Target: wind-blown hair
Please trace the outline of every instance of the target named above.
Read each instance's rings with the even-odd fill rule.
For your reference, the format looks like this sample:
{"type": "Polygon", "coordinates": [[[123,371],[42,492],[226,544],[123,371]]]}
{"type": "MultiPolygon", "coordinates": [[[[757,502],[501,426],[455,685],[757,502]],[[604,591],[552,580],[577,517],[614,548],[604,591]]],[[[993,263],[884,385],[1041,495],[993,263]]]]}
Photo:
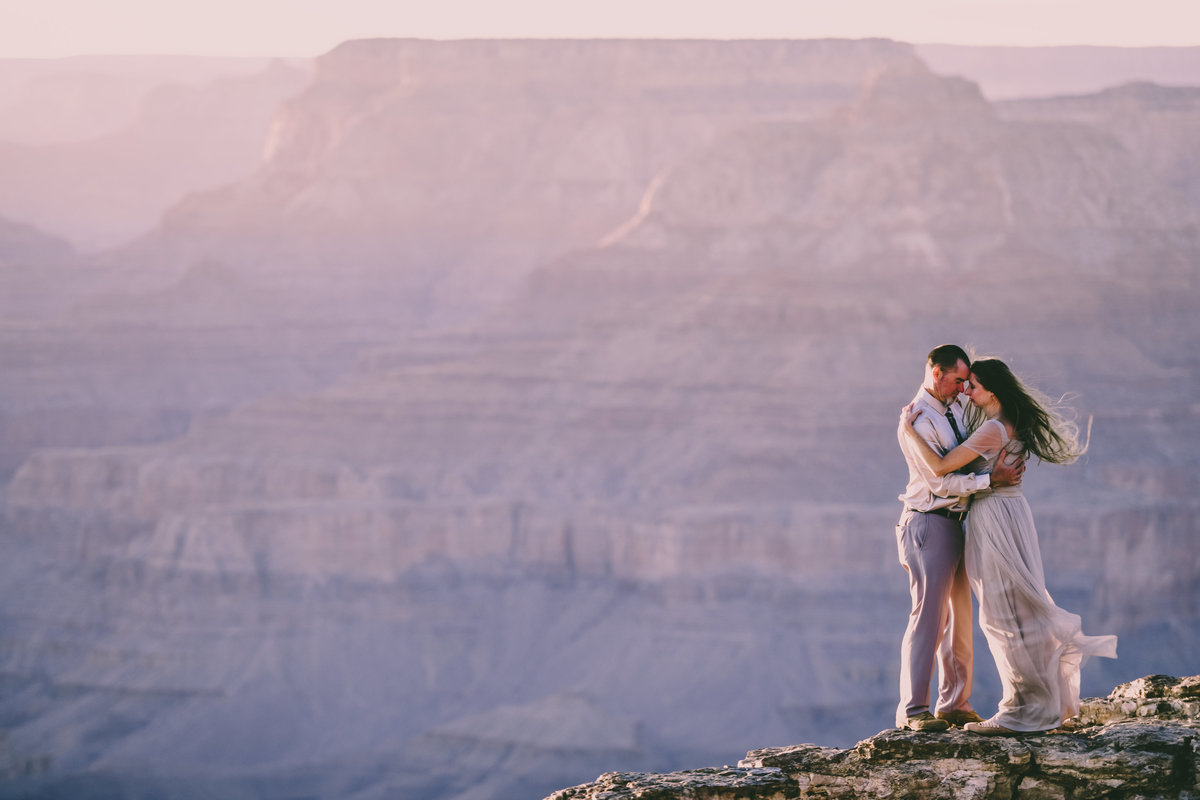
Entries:
{"type": "Polygon", "coordinates": [[[1024,386],[1005,363],[995,358],[981,358],[971,363],[971,372],[978,385],[995,395],[1000,404],[1002,414],[1014,427],[1014,438],[1020,441],[1026,450],[1045,462],[1063,464],[1073,462],[1087,451],[1088,443],[1080,444],[1078,427],[1073,420],[1058,413],[1059,403],[1049,402],[1037,391],[1024,386]]]}

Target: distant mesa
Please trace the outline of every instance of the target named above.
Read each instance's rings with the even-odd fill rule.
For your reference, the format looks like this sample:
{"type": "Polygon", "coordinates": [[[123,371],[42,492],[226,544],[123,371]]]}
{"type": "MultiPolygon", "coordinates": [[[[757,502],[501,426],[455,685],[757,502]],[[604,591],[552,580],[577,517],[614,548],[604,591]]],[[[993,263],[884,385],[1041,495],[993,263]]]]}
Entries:
{"type": "Polygon", "coordinates": [[[994,47],[925,44],[916,46],[917,54],[939,74],[966,76],[981,86],[986,97],[994,101],[1097,93],[1113,86],[1136,81],[1147,81],[1166,86],[1200,86],[1200,47],[1111,47],[1089,46],[1041,47],[994,47]]]}
{"type": "Polygon", "coordinates": [[[992,107],[982,94],[977,84],[964,78],[936,75],[922,62],[915,61],[882,68],[866,82],[852,114],[862,122],[876,122],[893,123],[906,120],[919,121],[926,124],[948,116],[959,118],[988,118],[994,115],[992,107]]]}

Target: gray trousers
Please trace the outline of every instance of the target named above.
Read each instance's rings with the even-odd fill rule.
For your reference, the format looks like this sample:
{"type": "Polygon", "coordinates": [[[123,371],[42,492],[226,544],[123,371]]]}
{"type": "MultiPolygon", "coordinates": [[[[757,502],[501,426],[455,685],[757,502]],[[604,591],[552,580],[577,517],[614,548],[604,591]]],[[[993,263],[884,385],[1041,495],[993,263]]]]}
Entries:
{"type": "Polygon", "coordinates": [[[902,726],[906,718],[930,709],[930,685],[936,659],[940,678],[936,711],[968,710],[972,684],[973,660],[971,595],[963,558],[963,523],[937,515],[904,510],[896,529],[899,559],[909,576],[912,609],[901,646],[900,700],[896,712],[896,726],[902,726]]]}

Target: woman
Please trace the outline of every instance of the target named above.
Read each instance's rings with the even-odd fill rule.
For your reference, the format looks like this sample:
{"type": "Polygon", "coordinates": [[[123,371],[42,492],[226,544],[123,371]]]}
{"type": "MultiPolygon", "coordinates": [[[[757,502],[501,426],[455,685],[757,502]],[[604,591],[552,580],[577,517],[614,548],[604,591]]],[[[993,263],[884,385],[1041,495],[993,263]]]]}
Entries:
{"type": "MultiPolygon", "coordinates": [[[[1004,690],[997,714],[982,722],[966,724],[966,730],[989,735],[1044,731],[1055,728],[1079,711],[1079,669],[1088,656],[1116,657],[1116,636],[1083,636],[1079,617],[1056,606],[1045,587],[1042,561],[1032,514],[1018,484],[975,494],[965,522],[965,560],[968,576],[979,603],[981,625],[998,666],[1004,690]]],[[[973,361],[967,393],[975,410],[985,418],[968,439],[942,458],[912,428],[921,411],[905,408],[906,435],[912,438],[926,462],[940,477],[982,458],[972,471],[989,472],[1001,456],[1010,464],[1033,456],[1052,463],[1070,463],[1083,453],[1075,426],[1054,415],[998,358],[973,361]]]]}

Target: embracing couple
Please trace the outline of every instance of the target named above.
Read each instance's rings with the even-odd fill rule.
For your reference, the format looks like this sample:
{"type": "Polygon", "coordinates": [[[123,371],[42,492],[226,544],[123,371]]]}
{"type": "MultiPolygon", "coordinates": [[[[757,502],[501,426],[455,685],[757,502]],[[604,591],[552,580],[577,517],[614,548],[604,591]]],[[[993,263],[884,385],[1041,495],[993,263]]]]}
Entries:
{"type": "Polygon", "coordinates": [[[901,413],[898,437],[910,473],[897,530],[899,557],[909,576],[912,609],[902,643],[898,727],[921,731],[941,731],[954,725],[979,734],[1017,734],[1055,729],[1079,710],[1079,670],[1087,656],[1116,657],[1116,636],[1083,636],[1079,617],[1056,606],[1045,586],[1041,555],[1031,512],[1019,486],[1028,456],[1053,463],[1069,463],[1083,453],[1076,428],[1019,381],[1001,360],[990,358],[974,361],[957,345],[941,345],[928,354],[923,387],[901,413]],[[978,599],[981,625],[1004,685],[998,712],[985,721],[970,706],[973,665],[971,591],[978,599]],[[940,674],[936,707],[930,708],[930,687],[935,661],[940,674]]]}

